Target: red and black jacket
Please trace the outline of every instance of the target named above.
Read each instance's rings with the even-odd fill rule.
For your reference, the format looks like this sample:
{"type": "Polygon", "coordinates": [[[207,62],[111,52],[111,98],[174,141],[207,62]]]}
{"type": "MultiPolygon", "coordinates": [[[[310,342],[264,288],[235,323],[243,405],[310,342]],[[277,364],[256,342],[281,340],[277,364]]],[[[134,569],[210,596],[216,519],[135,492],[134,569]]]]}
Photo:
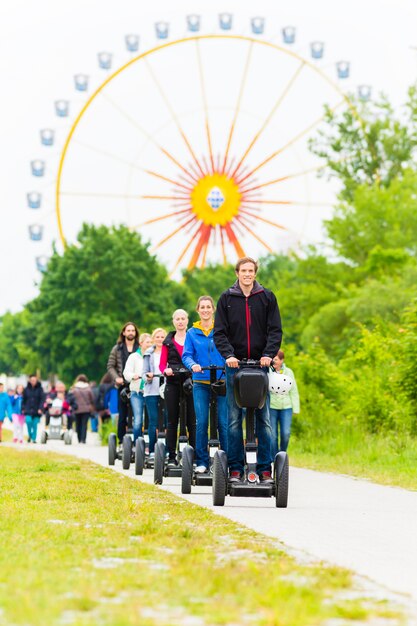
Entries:
{"type": "Polygon", "coordinates": [[[273,292],[263,287],[255,281],[253,288],[249,296],[244,295],[237,280],[234,285],[221,295],[217,304],[214,327],[214,342],[221,355],[226,359],[231,356],[241,359],[249,358],[259,360],[262,356],[275,357],[281,345],[282,337],[281,319],[277,301],[273,292]]]}

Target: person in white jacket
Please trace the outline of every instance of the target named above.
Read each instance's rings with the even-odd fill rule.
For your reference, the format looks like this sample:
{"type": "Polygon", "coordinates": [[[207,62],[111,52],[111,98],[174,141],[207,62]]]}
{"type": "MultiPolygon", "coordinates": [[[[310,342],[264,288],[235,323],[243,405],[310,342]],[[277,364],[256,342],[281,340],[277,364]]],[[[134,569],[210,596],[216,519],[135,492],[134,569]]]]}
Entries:
{"type": "Polygon", "coordinates": [[[142,432],[143,408],[143,393],[141,389],[143,370],[143,358],[140,348],[135,352],[133,352],[128,358],[123,373],[123,377],[129,384],[129,388],[131,393],[130,398],[130,402],[133,414],[133,429],[134,443],[142,432]]]}

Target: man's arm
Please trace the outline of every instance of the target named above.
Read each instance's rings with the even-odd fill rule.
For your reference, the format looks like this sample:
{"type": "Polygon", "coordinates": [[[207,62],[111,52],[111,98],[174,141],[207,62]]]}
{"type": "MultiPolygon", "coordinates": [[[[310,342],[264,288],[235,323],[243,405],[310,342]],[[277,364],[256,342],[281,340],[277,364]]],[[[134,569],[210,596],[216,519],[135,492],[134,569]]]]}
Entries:
{"type": "Polygon", "coordinates": [[[281,318],[277,300],[273,292],[270,292],[270,300],[268,309],[267,326],[267,342],[263,352],[263,356],[274,358],[280,348],[282,340],[282,335],[281,318]]]}
{"type": "Polygon", "coordinates": [[[229,340],[229,326],[226,301],[227,302],[226,296],[224,293],[218,301],[216,310],[214,326],[214,342],[218,350],[223,358],[226,359],[234,355],[234,349],[229,340]]]}
{"type": "Polygon", "coordinates": [[[117,346],[114,346],[111,351],[108,359],[107,366],[107,370],[113,378],[113,383],[119,376],[119,375],[116,369],[117,361],[117,356],[116,354],[117,346]]]}

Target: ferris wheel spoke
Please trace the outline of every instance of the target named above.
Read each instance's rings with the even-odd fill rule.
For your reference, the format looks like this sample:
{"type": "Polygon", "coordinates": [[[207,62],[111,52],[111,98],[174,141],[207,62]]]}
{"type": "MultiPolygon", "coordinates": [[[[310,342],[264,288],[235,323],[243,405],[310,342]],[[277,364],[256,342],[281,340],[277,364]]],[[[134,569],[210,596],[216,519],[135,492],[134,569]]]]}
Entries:
{"type": "Polygon", "coordinates": [[[247,215],[257,220],[267,224],[283,230],[287,230],[287,228],[286,227],[271,220],[269,220],[251,212],[251,211],[246,209],[242,209],[241,208],[240,213],[247,215]]]}
{"type": "Polygon", "coordinates": [[[226,232],[227,235],[230,242],[233,246],[235,248],[236,252],[240,258],[246,256],[244,251],[240,243],[237,238],[235,233],[230,223],[226,223],[224,227],[223,227],[226,232]]]}
{"type": "Polygon", "coordinates": [[[269,124],[282,103],[290,92],[305,65],[305,61],[302,61],[272,108],[261,127],[257,132],[249,144],[239,162],[231,175],[233,178],[237,175],[248,155],[254,146],[269,124]]]}
{"type": "MultiPolygon", "coordinates": [[[[323,115],[317,119],[311,124],[299,133],[278,150],[274,152],[268,157],[265,159],[242,178],[236,179],[236,183],[240,185],[243,182],[252,175],[290,147],[295,143],[312,131],[316,126],[324,120],[325,115],[323,115]]],[[[330,110],[335,111],[339,107],[346,103],[344,99],[336,105],[330,110]]]]}
{"type": "Polygon", "coordinates": [[[226,169],[229,152],[235,128],[240,110],[242,100],[249,70],[253,49],[253,41],[251,41],[248,50],[244,69],[240,85],[240,87],[233,118],[228,137],[221,173],[224,174],[226,169]]]}
{"type": "MultiPolygon", "coordinates": [[[[168,219],[172,217],[175,217],[181,214],[185,214],[185,213],[189,214],[191,210],[191,207],[188,207],[188,208],[177,211],[177,210],[163,215],[155,218],[152,218],[143,222],[142,223],[137,225],[135,228],[137,228],[155,223],[168,219]]],[[[184,217],[184,215],[181,216],[184,217]]]]}
{"type": "Polygon", "coordinates": [[[276,184],[288,180],[322,170],[323,170],[323,164],[316,166],[291,174],[281,177],[262,183],[256,185],[248,188],[243,187],[242,190],[243,193],[246,193],[258,190],[268,186],[276,184]]]}
{"type": "Polygon", "coordinates": [[[207,140],[211,169],[211,173],[214,173],[215,169],[211,134],[208,109],[207,96],[205,84],[205,80],[202,61],[201,56],[200,44],[198,39],[196,39],[197,59],[198,63],[200,83],[202,95],[204,109],[205,119],[205,128],[207,140]]]}
{"type": "Polygon", "coordinates": [[[195,266],[196,266],[200,257],[203,247],[208,244],[209,239],[211,234],[211,225],[201,224],[198,232],[199,236],[191,258],[187,267],[188,270],[190,270],[195,266]]]}
{"type": "Polygon", "coordinates": [[[250,228],[250,227],[246,222],[248,221],[242,216],[236,216],[236,220],[243,226],[243,228],[268,250],[268,252],[272,253],[273,251],[272,249],[267,242],[266,242],[250,228]]]}
{"type": "Polygon", "coordinates": [[[189,187],[185,185],[156,172],[149,170],[142,170],[146,173],[157,178],[165,181],[182,188],[188,191],[192,191],[192,187],[189,187]]]}
{"type": "Polygon", "coordinates": [[[140,200],[140,196],[132,194],[119,194],[103,192],[81,192],[61,191],[60,194],[61,196],[76,197],[91,197],[98,198],[121,199],[125,199],[140,200]]]}
{"type": "Polygon", "coordinates": [[[190,238],[186,245],[183,249],[174,266],[170,274],[171,277],[174,272],[175,272],[185,255],[188,251],[192,244],[194,240],[194,238],[197,234],[200,228],[201,222],[199,221],[197,226],[194,230],[194,232],[190,238]]]}
{"type": "Polygon", "coordinates": [[[160,82],[157,78],[150,64],[149,60],[145,57],[145,63],[148,70],[152,79],[158,90],[177,128],[179,133],[186,145],[201,175],[205,177],[206,173],[202,168],[197,158],[189,140],[185,133],[173,108],[169,99],[165,93],[160,82]]]}
{"type": "Polygon", "coordinates": [[[140,171],[145,171],[144,169],[128,160],[113,153],[105,150],[80,141],[74,138],[74,143],[80,146],[98,154],[103,155],[107,157],[122,163],[140,171]]]}
{"type": "Polygon", "coordinates": [[[220,234],[221,252],[222,250],[223,264],[226,265],[227,263],[227,257],[225,248],[224,233],[223,228],[219,226],[220,234]]]}
{"type": "Polygon", "coordinates": [[[147,140],[155,146],[168,158],[190,178],[192,183],[196,182],[185,167],[165,148],[158,143],[151,134],[147,131],[130,115],[120,106],[111,98],[105,93],[101,93],[102,97],[110,104],[142,134],[147,140]]]}
{"type": "Polygon", "coordinates": [[[175,195],[171,196],[157,195],[142,195],[138,197],[142,199],[153,200],[180,200],[189,201],[189,197],[187,196],[183,196],[175,195]]]}
{"type": "Polygon", "coordinates": [[[166,236],[161,240],[153,247],[153,251],[156,251],[158,249],[177,234],[184,228],[191,223],[196,221],[196,219],[195,215],[192,215],[192,217],[184,223],[182,224],[173,231],[166,236]]]}

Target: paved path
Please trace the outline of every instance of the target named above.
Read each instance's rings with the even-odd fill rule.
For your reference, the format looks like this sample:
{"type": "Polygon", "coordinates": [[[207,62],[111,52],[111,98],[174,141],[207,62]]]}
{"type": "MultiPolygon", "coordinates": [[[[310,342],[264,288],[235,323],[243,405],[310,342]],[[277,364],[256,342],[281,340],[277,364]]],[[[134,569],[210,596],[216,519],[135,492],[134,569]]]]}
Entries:
{"type": "MultiPolygon", "coordinates": [[[[240,498],[227,497],[225,506],[213,508],[211,498],[211,487],[193,487],[191,495],[181,496],[193,503],[210,508],[216,513],[243,524],[257,531],[278,539],[291,548],[304,551],[315,558],[348,568],[363,576],[367,577],[389,591],[405,594],[417,608],[417,493],[397,488],[386,487],[347,477],[291,467],[289,505],[287,509],[276,509],[274,499],[240,498]]],[[[93,445],[81,446],[66,446],[61,442],[49,442],[43,449],[51,449],[89,459],[107,467],[107,448],[93,445]]],[[[180,479],[164,479],[163,488],[180,496],[180,479]]],[[[153,484],[153,472],[146,470],[143,477],[136,477],[146,483],[153,484]]],[[[134,478],[134,466],[128,471],[122,470],[120,461],[116,461],[115,469],[134,478]]]]}

